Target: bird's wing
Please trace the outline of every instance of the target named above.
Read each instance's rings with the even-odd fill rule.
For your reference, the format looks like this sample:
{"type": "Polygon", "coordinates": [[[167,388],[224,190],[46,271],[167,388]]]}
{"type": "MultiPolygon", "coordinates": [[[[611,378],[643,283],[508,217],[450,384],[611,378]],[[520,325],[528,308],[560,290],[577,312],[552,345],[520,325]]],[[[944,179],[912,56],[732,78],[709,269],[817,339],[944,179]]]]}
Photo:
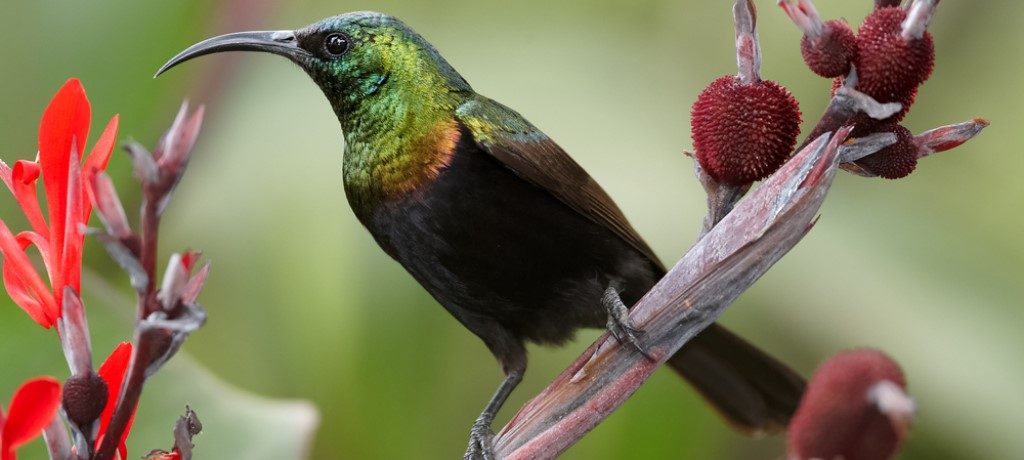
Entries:
{"type": "Polygon", "coordinates": [[[513,110],[483,96],[477,96],[457,108],[456,115],[460,122],[473,137],[477,145],[527,181],[547,191],[574,210],[597,224],[609,229],[663,270],[664,268],[654,253],[630,224],[621,211],[603,189],[557,144],[513,110]]]}

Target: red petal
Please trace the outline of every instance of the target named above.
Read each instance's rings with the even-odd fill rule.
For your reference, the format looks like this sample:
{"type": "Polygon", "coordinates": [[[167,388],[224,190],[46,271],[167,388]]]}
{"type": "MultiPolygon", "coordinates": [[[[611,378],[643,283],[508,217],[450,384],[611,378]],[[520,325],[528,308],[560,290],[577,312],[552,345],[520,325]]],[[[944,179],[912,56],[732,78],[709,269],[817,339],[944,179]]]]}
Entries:
{"type": "Polygon", "coordinates": [[[181,254],[181,262],[186,272],[191,273],[192,270],[196,261],[201,257],[202,253],[198,251],[188,250],[181,254]]]}
{"type": "MultiPolygon", "coordinates": [[[[83,187],[87,187],[91,182],[91,177],[98,171],[104,171],[110,158],[115,144],[117,131],[119,123],[119,115],[115,114],[106,127],[104,131],[86,159],[83,168],[82,182],[83,187]]],[[[86,200],[83,211],[82,222],[88,223],[92,203],[86,200]]]]}
{"type": "Polygon", "coordinates": [[[73,154],[69,160],[67,191],[67,208],[65,217],[65,234],[63,240],[62,258],[60,262],[60,269],[53,285],[57,302],[60,306],[64,286],[70,285],[76,292],[80,292],[80,277],[84,236],[79,230],[79,224],[84,224],[82,220],[84,203],[83,192],[83,185],[81,181],[81,171],[77,155],[73,154]]]}
{"type": "Polygon", "coordinates": [[[88,137],[90,114],[90,106],[83,87],[77,79],[69,79],[53,98],[43,115],[39,135],[39,152],[51,226],[51,242],[56,260],[60,260],[63,243],[66,207],[69,158],[74,145],[75,152],[80,159],[88,137]]]}
{"type": "MultiPolygon", "coordinates": [[[[47,328],[51,327],[56,320],[57,305],[49,289],[43,282],[25,253],[22,245],[10,232],[5,223],[0,220],[0,250],[4,255],[4,283],[12,294],[31,296],[35,300],[31,303],[18,303],[31,317],[41,325],[47,328]]],[[[13,298],[17,303],[20,298],[13,298]]]]}
{"type": "Polygon", "coordinates": [[[50,320],[46,317],[45,309],[37,298],[31,295],[11,268],[9,263],[4,263],[2,271],[4,287],[13,301],[27,313],[31,319],[44,327],[49,328],[52,324],[50,320]]]}
{"type": "MultiPolygon", "coordinates": [[[[43,260],[49,259],[50,255],[50,250],[49,243],[43,235],[30,231],[23,231],[15,235],[16,240],[22,249],[27,253],[27,248],[30,246],[35,246],[43,260]]],[[[47,273],[48,278],[53,278],[49,271],[47,273]]]]}
{"type": "Polygon", "coordinates": [[[8,417],[3,427],[1,438],[3,444],[2,451],[4,459],[13,459],[13,450],[38,436],[55,415],[60,404],[61,392],[60,383],[55,379],[48,377],[40,377],[24,383],[15,393],[10,404],[8,417]]]}
{"type": "Polygon", "coordinates": [[[48,235],[49,231],[38,202],[36,182],[41,172],[38,163],[20,160],[15,163],[12,173],[12,191],[35,232],[41,235],[48,235]]]}
{"type": "Polygon", "coordinates": [[[106,432],[119,398],[122,385],[131,356],[132,352],[132,344],[128,342],[121,342],[114,350],[103,363],[98,370],[98,375],[106,382],[108,389],[108,396],[106,405],[100,417],[100,425],[97,437],[97,449],[102,435],[106,432]]]}
{"type": "MultiPolygon", "coordinates": [[[[33,320],[47,328],[56,322],[57,312],[55,308],[49,308],[37,297],[28,291],[10,264],[5,264],[3,268],[3,278],[5,286],[11,298],[28,313],[33,320]]],[[[48,243],[41,235],[28,231],[19,233],[15,238],[23,251],[30,245],[35,245],[45,261],[49,256],[48,243]]]]}

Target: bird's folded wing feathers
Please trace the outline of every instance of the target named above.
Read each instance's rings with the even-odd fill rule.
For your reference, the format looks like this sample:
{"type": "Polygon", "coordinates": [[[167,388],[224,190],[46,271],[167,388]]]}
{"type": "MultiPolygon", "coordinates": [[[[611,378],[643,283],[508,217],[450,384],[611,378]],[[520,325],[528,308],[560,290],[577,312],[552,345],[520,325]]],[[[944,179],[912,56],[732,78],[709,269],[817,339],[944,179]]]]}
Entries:
{"type": "Polygon", "coordinates": [[[577,212],[594,222],[609,229],[664,270],[658,258],[630,224],[621,211],[603,189],[570,156],[548,137],[513,110],[487,98],[477,96],[458,108],[456,114],[460,122],[472,135],[477,145],[527,181],[545,190],[577,212]]]}

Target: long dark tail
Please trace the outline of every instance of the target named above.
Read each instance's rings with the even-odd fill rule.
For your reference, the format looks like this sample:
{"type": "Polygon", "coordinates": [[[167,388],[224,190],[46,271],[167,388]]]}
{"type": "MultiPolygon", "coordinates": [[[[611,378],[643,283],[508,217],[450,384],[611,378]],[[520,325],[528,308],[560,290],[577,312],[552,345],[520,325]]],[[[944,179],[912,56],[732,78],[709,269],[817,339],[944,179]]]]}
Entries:
{"type": "Polygon", "coordinates": [[[805,387],[804,379],[784,364],[717,324],[713,324],[695,337],[674,355],[666,363],[693,385],[727,420],[741,430],[749,434],[776,432],[785,428],[797,407],[805,387]]]}

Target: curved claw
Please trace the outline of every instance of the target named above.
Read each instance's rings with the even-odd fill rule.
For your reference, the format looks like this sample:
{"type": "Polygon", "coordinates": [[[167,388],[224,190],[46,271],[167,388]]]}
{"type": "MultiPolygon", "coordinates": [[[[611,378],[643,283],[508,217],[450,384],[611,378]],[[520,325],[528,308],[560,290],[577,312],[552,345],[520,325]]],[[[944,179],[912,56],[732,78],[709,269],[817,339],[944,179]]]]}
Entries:
{"type": "Polygon", "coordinates": [[[465,460],[495,460],[493,441],[495,434],[487,421],[478,418],[471,430],[469,443],[463,458],[465,460]]]}
{"type": "Polygon", "coordinates": [[[641,342],[637,335],[643,335],[643,330],[634,327],[632,322],[629,317],[628,308],[621,300],[618,290],[613,286],[609,286],[606,290],[602,298],[602,303],[607,312],[608,317],[606,326],[609,332],[619,343],[624,345],[628,344],[638,351],[642,355],[649,360],[656,361],[641,342]]]}

